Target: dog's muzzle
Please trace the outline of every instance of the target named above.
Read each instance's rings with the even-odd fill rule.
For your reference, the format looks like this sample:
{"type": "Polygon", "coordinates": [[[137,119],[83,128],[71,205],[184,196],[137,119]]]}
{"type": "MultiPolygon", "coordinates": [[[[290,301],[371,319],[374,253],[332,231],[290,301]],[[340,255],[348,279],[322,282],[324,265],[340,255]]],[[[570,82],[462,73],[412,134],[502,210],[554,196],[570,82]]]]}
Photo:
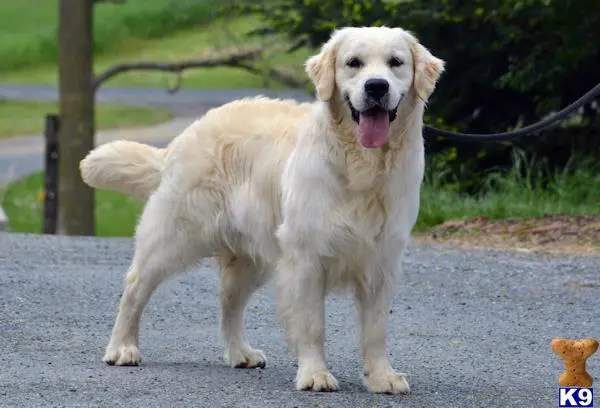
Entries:
{"type": "Polygon", "coordinates": [[[376,101],[368,96],[363,105],[367,107],[362,111],[357,110],[353,105],[350,100],[347,94],[345,98],[351,112],[352,118],[357,124],[360,124],[360,119],[361,115],[372,116],[379,114],[382,112],[387,112],[389,120],[389,122],[393,122],[397,116],[397,110],[402,99],[402,97],[397,105],[393,109],[389,110],[385,107],[387,104],[387,98],[385,98],[385,101],[376,101]]]}
{"type": "Polygon", "coordinates": [[[358,124],[358,134],[360,143],[367,148],[376,148],[381,147],[388,142],[390,125],[395,119],[397,115],[397,111],[399,104],[393,109],[389,110],[380,102],[374,102],[372,97],[367,97],[368,99],[365,104],[366,109],[359,111],[353,106],[348,96],[345,97],[350,110],[353,121],[358,124]]]}

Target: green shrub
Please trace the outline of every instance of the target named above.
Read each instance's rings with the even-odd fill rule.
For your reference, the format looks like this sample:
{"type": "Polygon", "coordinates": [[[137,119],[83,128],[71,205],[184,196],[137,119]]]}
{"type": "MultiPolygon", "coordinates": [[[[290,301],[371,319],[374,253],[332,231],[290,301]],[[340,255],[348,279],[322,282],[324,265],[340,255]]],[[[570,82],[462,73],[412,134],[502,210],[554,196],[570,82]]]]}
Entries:
{"type": "MultiPolygon", "coordinates": [[[[362,0],[274,0],[267,3],[235,5],[238,13],[261,13],[264,17],[264,27],[256,31],[256,35],[285,34],[299,46],[316,47],[328,39],[332,29],[347,26],[376,25],[398,26],[410,30],[437,56],[445,60],[447,69],[429,103],[426,123],[447,129],[475,133],[485,133],[509,130],[537,121],[554,110],[566,106],[598,83],[600,60],[600,3],[596,0],[362,0]]],[[[547,158],[550,168],[563,168],[570,156],[583,152],[600,157],[599,131],[597,111],[588,106],[578,118],[535,137],[507,143],[457,143],[435,138],[428,140],[427,151],[431,154],[443,154],[448,177],[458,178],[464,190],[471,191],[482,182],[480,175],[498,167],[511,168],[511,151],[522,148],[529,155],[547,158]]]]}

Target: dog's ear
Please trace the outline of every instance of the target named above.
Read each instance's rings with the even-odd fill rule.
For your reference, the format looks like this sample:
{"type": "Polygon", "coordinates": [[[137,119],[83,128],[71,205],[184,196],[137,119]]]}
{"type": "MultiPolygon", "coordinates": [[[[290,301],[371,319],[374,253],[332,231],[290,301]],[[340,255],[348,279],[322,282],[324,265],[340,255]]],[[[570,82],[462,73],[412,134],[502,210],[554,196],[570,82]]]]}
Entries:
{"type": "Polygon", "coordinates": [[[413,41],[410,41],[414,64],[414,86],[417,96],[424,102],[428,102],[427,101],[433,92],[439,79],[445,68],[445,62],[442,60],[434,56],[427,48],[420,44],[416,38],[411,36],[413,41]]]}
{"type": "Polygon", "coordinates": [[[335,68],[336,60],[335,56],[337,39],[338,36],[334,34],[330,40],[322,46],[319,54],[311,56],[306,62],[305,67],[307,73],[309,77],[314,84],[316,88],[317,97],[323,101],[327,101],[331,99],[335,86],[335,68]]]}

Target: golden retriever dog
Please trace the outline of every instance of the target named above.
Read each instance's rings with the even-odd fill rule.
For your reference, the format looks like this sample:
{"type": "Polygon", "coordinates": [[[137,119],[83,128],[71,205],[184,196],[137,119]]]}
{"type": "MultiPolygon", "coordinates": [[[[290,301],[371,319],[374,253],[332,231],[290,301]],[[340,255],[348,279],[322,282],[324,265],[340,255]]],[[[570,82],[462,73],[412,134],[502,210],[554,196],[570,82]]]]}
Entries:
{"type": "Polygon", "coordinates": [[[220,326],[228,360],[233,367],[266,367],[265,353],[250,346],[244,334],[244,313],[249,297],[272,277],[275,283],[278,315],[287,341],[299,361],[295,384],[297,390],[333,391],[339,388],[336,378],[329,372],[324,355],[324,304],[327,293],[347,289],[354,297],[361,329],[360,337],[365,386],[370,392],[405,393],[410,389],[405,377],[393,369],[387,357],[386,335],[394,281],[419,211],[419,194],[424,170],[423,115],[426,104],[444,68],[444,62],[431,54],[412,34],[400,28],[378,27],[349,27],[336,30],[318,53],[307,60],[306,71],[316,88],[317,98],[312,104],[258,97],[234,101],[207,112],[162,149],[130,141],[117,141],[96,147],[81,163],[82,178],[92,187],[117,191],[146,201],[136,232],[134,257],[125,278],[124,290],[104,361],[116,365],[138,365],[141,360],[138,345],[141,313],[155,289],[165,280],[196,265],[202,258],[215,257],[220,266],[220,326]]]}

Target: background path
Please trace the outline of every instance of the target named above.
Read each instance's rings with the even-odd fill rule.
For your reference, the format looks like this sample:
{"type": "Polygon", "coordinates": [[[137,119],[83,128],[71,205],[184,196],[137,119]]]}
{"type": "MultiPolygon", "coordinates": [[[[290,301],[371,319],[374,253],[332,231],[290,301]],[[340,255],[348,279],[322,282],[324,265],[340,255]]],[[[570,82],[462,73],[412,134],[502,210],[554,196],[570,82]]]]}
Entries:
{"type": "MultiPolygon", "coordinates": [[[[300,90],[247,89],[223,90],[183,89],[173,94],[169,94],[166,89],[123,87],[107,87],[100,89],[97,95],[97,102],[113,102],[136,106],[147,106],[168,109],[172,111],[178,116],[194,116],[207,107],[217,106],[239,98],[261,94],[276,97],[292,98],[300,100],[310,100],[311,96],[300,90]]],[[[0,99],[15,99],[49,101],[57,100],[58,94],[56,87],[39,85],[22,85],[0,84],[0,99]]]]}
{"type": "MultiPolygon", "coordinates": [[[[263,89],[231,90],[191,90],[183,89],[171,95],[164,89],[138,88],[102,88],[97,95],[97,101],[118,103],[127,105],[152,107],[170,110],[177,116],[174,120],[161,125],[143,128],[127,128],[116,130],[101,131],[96,134],[97,144],[121,138],[141,141],[158,146],[164,146],[182,130],[209,109],[239,98],[262,94],[275,97],[292,98],[299,100],[310,100],[311,96],[301,91],[287,90],[280,91],[263,89]]],[[[44,141],[42,135],[27,135],[0,141],[0,187],[13,180],[43,169],[44,163],[44,141]]],[[[41,101],[57,101],[58,95],[56,87],[32,85],[0,85],[0,99],[15,99],[41,101]]],[[[42,121],[41,117],[31,119],[42,121]]]]}
{"type": "MultiPolygon", "coordinates": [[[[28,135],[8,139],[0,142],[0,187],[13,181],[40,170],[44,169],[44,159],[45,143],[43,137],[39,135],[28,135]]],[[[163,146],[195,120],[195,117],[178,117],[166,123],[148,127],[137,127],[100,131],[96,133],[96,144],[101,144],[112,140],[123,139],[134,140],[151,144],[157,146],[163,146]]]]}
{"type": "MultiPolygon", "coordinates": [[[[293,390],[294,360],[286,350],[280,327],[275,319],[272,286],[268,286],[253,298],[245,320],[250,342],[265,351],[269,360],[266,370],[237,370],[228,368],[221,358],[223,349],[218,341],[218,279],[213,263],[204,263],[198,270],[176,278],[161,286],[150,302],[142,319],[141,338],[142,365],[138,367],[109,367],[100,361],[111,330],[122,287],[123,275],[132,257],[132,240],[0,234],[0,406],[5,407],[254,407],[258,408],[313,407],[399,407],[408,408],[555,407],[557,403],[557,381],[563,367],[560,359],[551,352],[548,342],[556,336],[600,338],[600,258],[538,256],[512,253],[462,252],[427,246],[412,247],[399,278],[396,297],[390,312],[389,356],[397,369],[408,373],[413,393],[407,396],[373,395],[365,392],[360,379],[361,368],[354,309],[348,296],[330,297],[327,303],[327,356],[331,371],[340,382],[343,391],[331,394],[300,393],[293,390]]],[[[600,356],[597,352],[588,361],[588,371],[598,380],[600,376],[600,356]]]]}

